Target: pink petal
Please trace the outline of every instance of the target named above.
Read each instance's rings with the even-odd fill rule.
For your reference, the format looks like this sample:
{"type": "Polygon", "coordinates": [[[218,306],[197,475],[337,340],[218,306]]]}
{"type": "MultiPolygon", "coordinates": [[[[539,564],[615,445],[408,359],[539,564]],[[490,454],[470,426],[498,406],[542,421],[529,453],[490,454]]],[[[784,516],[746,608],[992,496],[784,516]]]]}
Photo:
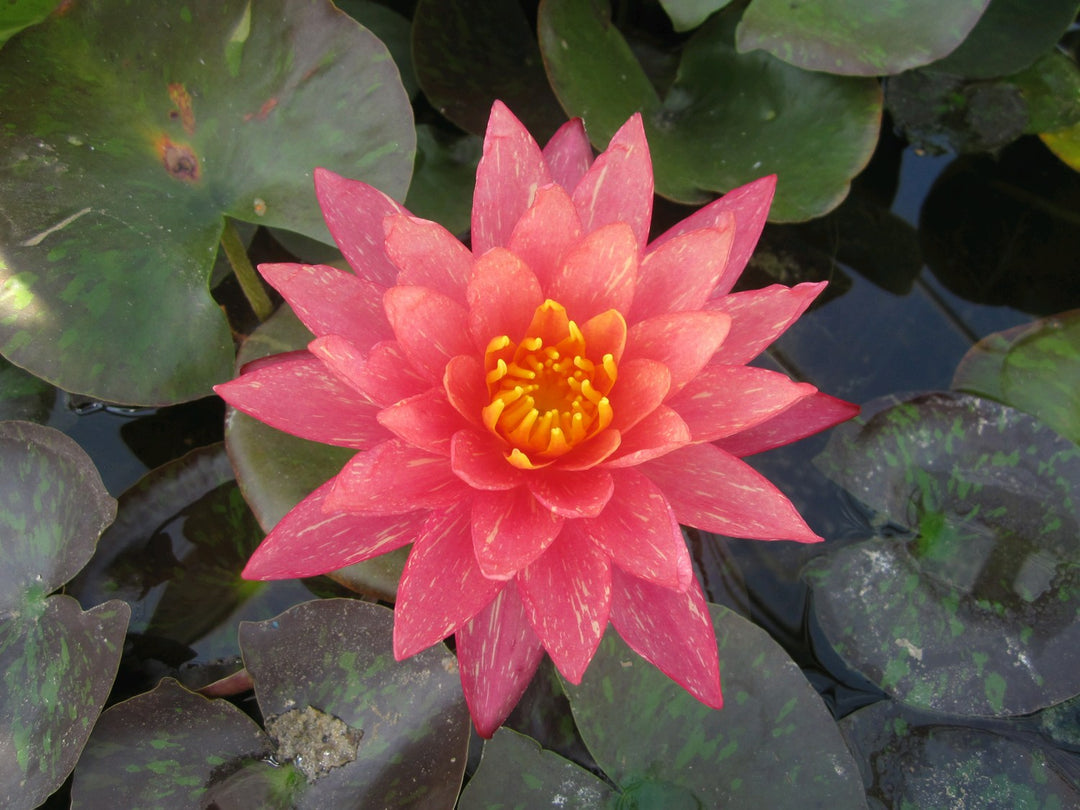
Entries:
{"type": "Polygon", "coordinates": [[[831,427],[857,415],[860,409],[857,405],[817,392],[811,396],[801,399],[785,410],[764,422],[734,435],[726,437],[717,442],[717,446],[728,453],[741,457],[788,444],[831,427]]]}
{"type": "Polygon", "coordinates": [[[603,462],[619,449],[621,442],[621,433],[616,429],[609,427],[583,444],[577,447],[570,453],[560,459],[553,465],[553,469],[566,471],[587,470],[597,466],[603,462]]]}
{"type": "Polygon", "coordinates": [[[470,524],[470,503],[466,501],[446,509],[434,512],[429,516],[407,560],[398,588],[394,625],[394,653],[397,660],[402,660],[440,641],[456,631],[490,603],[506,584],[483,576],[473,555],[470,524]]]}
{"type": "Polygon", "coordinates": [[[539,504],[526,487],[520,486],[510,490],[486,492],[477,492],[473,500],[472,515],[472,535],[475,555],[484,575],[493,579],[509,579],[542,554],[554,540],[565,520],[539,504]]]}
{"type": "Polygon", "coordinates": [[[469,488],[453,474],[448,459],[408,445],[398,439],[391,439],[351,459],[337,476],[335,486],[325,503],[328,509],[380,514],[401,514],[419,509],[445,508],[469,494],[469,488]]]}
{"type": "Polygon", "coordinates": [[[483,367],[479,359],[473,355],[460,355],[449,360],[444,373],[443,385],[450,403],[467,421],[477,427],[483,428],[481,410],[489,404],[490,400],[486,385],[483,367]]]}
{"type": "Polygon", "coordinates": [[[616,364],[620,363],[624,352],[627,338],[627,326],[622,314],[615,310],[607,310],[579,324],[587,349],[587,354],[599,363],[605,354],[611,354],[616,364]]]}
{"type": "Polygon", "coordinates": [[[516,343],[523,338],[537,308],[544,300],[540,285],[532,271],[520,258],[504,248],[492,248],[476,262],[467,291],[467,300],[469,308],[469,330],[477,350],[484,353],[491,339],[505,335],[516,343]]]}
{"type": "Polygon", "coordinates": [[[316,168],[314,174],[316,193],[323,215],[332,236],[348,263],[360,277],[387,287],[394,285],[398,270],[385,254],[383,220],[388,215],[408,213],[401,205],[377,189],[363,182],[348,179],[326,169],[316,168]]]}
{"type": "Polygon", "coordinates": [[[454,434],[451,443],[451,466],[455,474],[474,489],[491,491],[508,490],[519,486],[525,482],[525,473],[508,462],[505,457],[507,451],[503,443],[488,432],[466,429],[454,434]]]}
{"type": "Polygon", "coordinates": [[[608,622],[611,594],[611,567],[606,555],[595,546],[581,528],[581,521],[569,521],[550,548],[517,577],[519,592],[531,625],[557,668],[567,680],[575,684],[579,683],[598,646],[608,622]]]}
{"type": "Polygon", "coordinates": [[[264,278],[284,296],[297,316],[315,335],[339,334],[352,342],[365,351],[378,341],[390,338],[393,334],[383,310],[382,299],[385,288],[344,271],[324,265],[276,264],[261,264],[259,269],[264,278]]]}
{"type": "Polygon", "coordinates": [[[472,264],[472,254],[456,237],[440,225],[431,221],[399,214],[384,220],[386,254],[400,270],[396,280],[397,285],[427,287],[438,291],[460,303],[464,303],[464,292],[472,264]]]}
{"type": "Polygon", "coordinates": [[[719,313],[698,311],[673,313],[657,316],[640,322],[631,327],[628,333],[626,353],[627,358],[648,358],[665,364],[671,375],[670,391],[672,395],[697,375],[724,343],[729,333],[730,322],[719,313]]]}
{"type": "Polygon", "coordinates": [[[531,627],[514,583],[510,581],[496,599],[457,632],[456,645],[462,685],[468,707],[478,734],[489,739],[506,718],[525,692],[543,657],[543,647],[531,627]]]}
{"type": "Polygon", "coordinates": [[[376,421],[377,408],[364,396],[338,378],[317,358],[307,352],[294,352],[281,356],[277,362],[269,360],[229,382],[215,386],[214,390],[230,405],[277,429],[309,440],[363,450],[388,437],[387,431],[376,421]],[[297,396],[296,391],[302,391],[304,396],[297,396]]]}
{"type": "Polygon", "coordinates": [[[734,293],[712,301],[708,305],[709,309],[726,313],[733,319],[729,336],[714,356],[712,362],[737,365],[745,364],[756,357],[797,320],[826,286],[826,282],[799,284],[792,288],[774,285],[761,289],[734,293]]]}
{"type": "Polygon", "coordinates": [[[593,151],[586,134],[582,120],[578,117],[568,121],[558,129],[543,149],[543,155],[554,181],[569,192],[572,192],[593,162],[593,151]]]}
{"type": "Polygon", "coordinates": [[[539,188],[533,203],[515,225],[508,244],[509,249],[523,260],[534,272],[542,287],[546,289],[557,271],[561,257],[582,236],[582,225],[570,196],[562,187],[553,184],[539,188]]]}
{"type": "Polygon", "coordinates": [[[630,315],[631,323],[669,312],[701,309],[719,280],[726,265],[734,234],[734,221],[729,217],[714,227],[697,230],[674,238],[648,253],[641,262],[635,296],[630,315]]]}
{"type": "Polygon", "coordinates": [[[618,379],[613,387],[609,397],[613,413],[611,427],[625,433],[655,410],[664,400],[670,388],[671,375],[668,369],[663,363],[644,358],[637,358],[620,364],[618,370],[618,379]]]}
{"type": "Polygon", "coordinates": [[[632,649],[706,705],[716,709],[722,706],[717,643],[709,609],[696,578],[682,593],[640,580],[615,569],[612,578],[612,602],[610,619],[617,632],[632,649]]]}
{"type": "Polygon", "coordinates": [[[690,442],[691,438],[689,428],[679,415],[668,406],[660,405],[633,428],[624,438],[618,452],[611,457],[604,465],[609,468],[621,468],[635,466],[649,459],[661,456],[690,442]]]}
{"type": "Polygon", "coordinates": [[[614,135],[607,148],[594,162],[573,191],[573,199],[587,233],[616,222],[626,222],[632,229],[639,249],[643,251],[649,234],[653,200],[653,179],[651,158],[640,114],[635,113],[614,135]]]}
{"type": "Polygon", "coordinates": [[[465,307],[442,294],[424,287],[392,287],[385,293],[384,304],[388,318],[403,352],[417,370],[428,377],[432,383],[442,381],[445,367],[452,356],[473,352],[466,328],[468,314],[465,307]]]}
{"type": "Polygon", "coordinates": [[[298,504],[277,523],[252,555],[242,573],[245,579],[265,580],[308,577],[327,573],[394,550],[414,540],[419,533],[426,515],[419,512],[391,516],[377,515],[361,515],[345,512],[325,513],[324,502],[335,483],[332,479],[322,485],[298,504]]]}
{"type": "Polygon", "coordinates": [[[614,494],[598,518],[581,521],[585,530],[596,544],[608,554],[615,565],[634,576],[668,588],[685,590],[692,576],[692,565],[681,529],[663,493],[647,477],[631,468],[614,473],[614,494]]]}
{"type": "Polygon", "coordinates": [[[752,254],[765,224],[775,189],[776,177],[772,174],[730,191],[721,198],[702,208],[667,231],[651,243],[650,250],[655,249],[676,236],[701,228],[717,226],[729,213],[734,215],[736,231],[730,254],[723,275],[714,291],[714,296],[728,293],[744,269],[752,254]]]}
{"type": "Polygon", "coordinates": [[[493,103],[484,140],[483,155],[478,166],[473,201],[471,232],[473,254],[478,257],[491,248],[507,246],[515,225],[532,203],[538,188],[552,182],[546,163],[536,142],[521,123],[501,101],[493,103]]]}
{"type": "Polygon", "coordinates": [[[406,442],[428,452],[446,456],[450,456],[450,440],[452,435],[464,426],[464,420],[450,404],[442,388],[436,388],[401,401],[379,412],[377,418],[379,423],[406,442]]]}
{"type": "Polygon", "coordinates": [[[638,262],[638,249],[633,232],[625,223],[613,223],[594,231],[576,243],[564,254],[561,264],[546,291],[548,297],[563,305],[571,319],[579,323],[607,310],[628,311],[634,296],[638,262]]]}
{"type": "Polygon", "coordinates": [[[664,492],[680,523],[700,529],[730,536],[764,540],[783,539],[814,543],[822,539],[809,528],[785,495],[747,464],[711,444],[697,444],[683,447],[654,460],[648,461],[636,468],[649,477],[664,492]]]}
{"type": "Polygon", "coordinates": [[[666,404],[677,411],[690,428],[695,442],[712,441],[745,431],[777,415],[800,400],[813,395],[818,389],[806,383],[798,383],[777,372],[748,366],[713,365],[704,369],[666,404]]]}
{"type": "Polygon", "coordinates": [[[611,496],[614,488],[611,472],[593,468],[579,471],[564,471],[556,469],[546,469],[535,471],[526,479],[529,487],[536,499],[557,514],[569,518],[595,517],[603,510],[611,496]]]}
{"type": "Polygon", "coordinates": [[[347,339],[333,334],[313,340],[308,349],[339,377],[369,397],[375,404],[384,407],[424,391],[429,385],[413,368],[405,358],[396,341],[388,341],[376,344],[366,356],[347,339]]]}

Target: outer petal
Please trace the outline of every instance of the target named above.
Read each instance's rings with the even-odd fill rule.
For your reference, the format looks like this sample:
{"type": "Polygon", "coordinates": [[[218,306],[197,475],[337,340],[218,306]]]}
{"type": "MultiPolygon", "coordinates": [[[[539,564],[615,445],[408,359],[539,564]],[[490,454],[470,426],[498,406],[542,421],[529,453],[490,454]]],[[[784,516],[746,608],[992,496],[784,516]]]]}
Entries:
{"type": "Polygon", "coordinates": [[[662,489],[680,523],[725,535],[755,539],[785,539],[803,542],[816,542],[822,539],[809,528],[785,495],[747,464],[710,444],[697,444],[683,447],[657,459],[645,462],[637,468],[662,489]]]}
{"type": "Polygon", "coordinates": [[[262,580],[308,577],[323,574],[386,553],[413,541],[420,531],[426,515],[418,512],[392,516],[364,515],[342,512],[327,514],[324,509],[324,503],[335,482],[331,479],[317,489],[284,516],[271,531],[252,555],[242,573],[243,578],[262,580]]]}
{"type": "Polygon", "coordinates": [[[466,501],[445,510],[436,511],[430,515],[406,563],[398,589],[394,626],[394,652],[397,659],[402,660],[438,642],[456,631],[492,601],[506,584],[483,577],[474,559],[470,527],[470,504],[466,501]]]}
{"type": "Polygon", "coordinates": [[[755,358],[789,327],[803,313],[826,286],[826,282],[799,284],[792,288],[776,285],[761,289],[734,293],[710,302],[707,308],[729,314],[732,319],[731,331],[727,339],[713,357],[712,363],[744,364],[755,358]]]}
{"type": "Polygon", "coordinates": [[[857,405],[818,392],[800,400],[787,409],[764,422],[734,435],[726,437],[717,442],[717,446],[727,452],[740,457],[785,445],[814,434],[857,415],[860,409],[857,405]]]}
{"type": "Polygon", "coordinates": [[[631,648],[706,705],[715,708],[722,707],[717,643],[708,607],[696,579],[682,593],[642,581],[615,569],[613,571],[611,621],[618,633],[631,648]]]}
{"type": "Polygon", "coordinates": [[[611,427],[622,432],[627,432],[656,409],[664,400],[670,388],[671,375],[667,367],[661,362],[640,357],[619,365],[619,377],[609,396],[613,413],[611,427]]]}
{"type": "Polygon", "coordinates": [[[540,503],[557,514],[570,518],[596,517],[602,511],[612,495],[614,487],[611,473],[593,467],[587,470],[567,471],[548,469],[533,472],[526,480],[531,491],[540,503]]]}
{"type": "Polygon", "coordinates": [[[744,431],[772,418],[799,401],[816,393],[817,389],[810,384],[794,382],[785,375],[770,370],[747,366],[713,365],[704,369],[666,404],[676,410],[690,428],[695,442],[712,441],[744,431]]]}
{"type": "Polygon", "coordinates": [[[575,244],[564,255],[557,271],[546,291],[548,297],[557,301],[565,307],[570,318],[579,323],[607,310],[628,311],[633,300],[638,264],[638,250],[633,231],[624,223],[612,223],[594,231],[575,244]]]}
{"type": "Polygon", "coordinates": [[[398,271],[385,253],[383,219],[388,215],[408,213],[401,205],[377,189],[365,183],[345,178],[326,169],[317,168],[314,173],[316,195],[325,220],[332,236],[347,261],[360,277],[387,287],[394,284],[398,271]]]}
{"type": "Polygon", "coordinates": [[[313,340],[308,349],[339,377],[367,396],[377,405],[384,407],[424,391],[430,384],[419,375],[405,357],[396,341],[386,341],[375,345],[366,356],[349,340],[335,335],[330,335],[313,340]]]}
{"type": "Polygon", "coordinates": [[[497,101],[493,104],[484,140],[483,155],[478,166],[473,201],[471,232],[473,255],[480,256],[492,247],[508,245],[514,226],[532,203],[538,188],[552,182],[547,165],[536,142],[521,123],[502,102],[497,101]]]}
{"type": "Polygon", "coordinates": [[[641,262],[635,296],[629,319],[632,323],[654,316],[671,312],[701,309],[720,279],[726,266],[734,235],[734,220],[729,216],[720,221],[716,227],[705,228],[675,237],[648,253],[641,262]]]}
{"type": "Polygon", "coordinates": [[[698,374],[722,345],[729,334],[730,321],[718,313],[700,311],[671,313],[654,317],[637,323],[628,331],[625,358],[649,358],[667,365],[671,375],[670,391],[672,395],[698,374]]]}
{"type": "Polygon", "coordinates": [[[546,289],[555,275],[561,258],[568,248],[581,238],[583,231],[579,216],[569,195],[561,186],[553,184],[538,188],[534,202],[515,225],[508,244],[509,249],[518,256],[533,270],[542,287],[546,289]]]}
{"type": "Polygon", "coordinates": [[[658,457],[687,444],[692,440],[689,428],[679,415],[671,408],[661,405],[641,421],[625,436],[619,449],[604,465],[609,468],[619,468],[635,466],[649,459],[658,457]]]}
{"type": "Polygon", "coordinates": [[[593,162],[593,153],[581,118],[575,118],[568,121],[558,129],[543,149],[543,155],[554,181],[568,191],[572,192],[593,162]]]}
{"type": "Polygon", "coordinates": [[[608,622],[611,596],[611,565],[605,554],[596,547],[581,528],[582,521],[569,521],[550,548],[518,576],[517,582],[521,598],[531,625],[559,671],[573,684],[579,683],[598,646],[608,622]]]}
{"type": "Polygon", "coordinates": [[[595,161],[573,191],[573,199],[587,233],[614,222],[625,222],[632,228],[639,249],[643,251],[649,234],[653,200],[653,177],[651,159],[640,113],[635,113],[614,135],[607,149],[595,161]]]}
{"type": "Polygon", "coordinates": [[[563,525],[564,519],[538,503],[526,487],[520,486],[511,490],[476,493],[473,499],[472,516],[472,534],[475,554],[483,575],[495,579],[508,580],[542,554],[555,539],[563,525]]]}
{"type": "Polygon", "coordinates": [[[459,501],[468,494],[469,489],[451,470],[449,459],[410,446],[398,439],[391,439],[363,453],[359,453],[344,467],[335,480],[335,487],[325,502],[328,509],[377,514],[401,514],[420,509],[444,508],[459,501]]]}
{"type": "Polygon", "coordinates": [[[504,455],[506,450],[498,439],[485,431],[466,429],[460,431],[453,436],[451,443],[451,466],[455,474],[474,489],[493,491],[509,490],[523,484],[526,479],[524,472],[508,463],[504,455]]]}
{"type": "Polygon", "coordinates": [[[478,351],[484,352],[492,339],[507,334],[515,343],[521,340],[537,309],[544,299],[538,280],[532,271],[518,256],[503,248],[493,248],[477,260],[467,291],[469,310],[468,323],[471,336],[478,351]]]}
{"type": "Polygon", "coordinates": [[[401,215],[387,218],[384,222],[386,254],[400,270],[395,283],[402,286],[421,286],[437,290],[460,303],[464,303],[464,292],[472,263],[472,254],[461,242],[442,226],[432,221],[401,215]]]}
{"type": "Polygon", "coordinates": [[[776,184],[776,175],[769,175],[730,191],[721,198],[706,206],[680,222],[651,243],[650,250],[655,249],[676,236],[705,227],[714,227],[729,213],[734,215],[736,228],[735,237],[724,273],[713,292],[715,297],[729,292],[743,271],[753,252],[767,219],[776,184]]]}
{"type": "Polygon", "coordinates": [[[399,344],[413,366],[433,383],[442,381],[445,368],[451,357],[471,352],[473,348],[467,336],[467,310],[445,295],[424,287],[394,287],[386,291],[384,302],[387,315],[399,344]]]}
{"type": "Polygon", "coordinates": [[[613,475],[615,484],[613,496],[598,517],[580,522],[593,541],[609,555],[615,565],[634,576],[664,587],[685,590],[693,576],[691,560],[680,527],[670,506],[660,489],[645,476],[634,470],[617,470],[613,475]]]}
{"type": "Polygon", "coordinates": [[[478,734],[489,739],[506,718],[524,693],[543,657],[543,647],[530,625],[515,585],[512,580],[490,604],[456,633],[456,644],[462,685],[468,707],[478,734]]]}
{"type": "Polygon", "coordinates": [[[436,388],[401,401],[379,412],[377,418],[379,423],[404,441],[423,450],[449,457],[451,436],[464,425],[464,420],[450,404],[442,388],[436,388]]]}
{"type": "Polygon", "coordinates": [[[338,334],[349,340],[362,350],[366,350],[379,341],[390,338],[393,334],[383,310],[382,301],[384,287],[330,266],[293,264],[261,264],[259,269],[264,278],[283,295],[301,321],[316,335],[338,334]]]}
{"type": "Polygon", "coordinates": [[[266,361],[232,381],[215,386],[214,390],[232,406],[277,429],[317,442],[360,449],[365,449],[387,438],[388,433],[376,420],[377,409],[367,398],[339,379],[317,358],[305,351],[281,355],[279,359],[266,361]],[[296,396],[296,391],[304,391],[303,397],[296,396]]]}

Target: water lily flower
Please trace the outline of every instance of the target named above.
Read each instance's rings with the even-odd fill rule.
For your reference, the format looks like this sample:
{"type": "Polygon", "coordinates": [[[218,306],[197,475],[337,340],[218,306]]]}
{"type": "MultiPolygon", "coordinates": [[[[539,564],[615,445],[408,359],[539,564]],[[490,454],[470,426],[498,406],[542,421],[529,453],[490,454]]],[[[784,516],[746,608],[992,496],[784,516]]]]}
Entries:
{"type": "Polygon", "coordinates": [[[825,286],[811,283],[730,293],[762,230],[776,181],[771,176],[732,191],[648,243],[654,183],[641,116],[632,116],[595,160],[580,120],[567,122],[542,150],[504,104],[494,104],[475,183],[470,249],[435,222],[420,219],[371,186],[319,169],[315,188],[331,233],[355,274],[324,265],[270,264],[259,269],[316,337],[306,350],[257,361],[216,391],[232,406],[290,434],[359,451],[343,469],[281,519],[252,557],[243,576],[256,579],[304,577],[335,570],[411,543],[395,606],[394,652],[399,661],[454,634],[465,698],[479,733],[490,737],[520,698],[546,651],[567,681],[579,683],[609,622],[629,645],[708,706],[721,706],[717,645],[701,587],[696,580],[680,524],[735,537],[819,541],[787,498],[741,458],[809,435],[854,415],[854,407],[784,375],[746,365],[798,318],[825,286]]]}

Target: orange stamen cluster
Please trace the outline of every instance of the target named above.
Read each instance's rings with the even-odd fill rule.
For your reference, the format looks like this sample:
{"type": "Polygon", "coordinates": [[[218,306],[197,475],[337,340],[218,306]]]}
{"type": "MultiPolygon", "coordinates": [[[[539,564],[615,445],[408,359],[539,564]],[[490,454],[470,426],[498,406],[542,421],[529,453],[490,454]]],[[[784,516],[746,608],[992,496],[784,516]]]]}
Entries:
{"type": "Polygon", "coordinates": [[[526,336],[517,345],[506,334],[490,340],[485,355],[486,382],[491,403],[483,409],[483,421],[487,427],[510,444],[512,449],[507,458],[515,466],[526,468],[542,466],[565,454],[607,427],[612,421],[612,409],[607,396],[618,375],[612,354],[593,359],[587,355],[585,338],[576,323],[567,319],[563,306],[549,299],[538,308],[526,336]]]}

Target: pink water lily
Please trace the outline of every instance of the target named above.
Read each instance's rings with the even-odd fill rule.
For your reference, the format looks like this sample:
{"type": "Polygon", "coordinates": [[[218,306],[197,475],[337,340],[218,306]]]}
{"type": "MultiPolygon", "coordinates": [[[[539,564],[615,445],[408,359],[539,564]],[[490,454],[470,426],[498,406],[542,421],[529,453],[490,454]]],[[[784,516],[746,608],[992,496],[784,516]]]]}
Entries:
{"type": "Polygon", "coordinates": [[[440,225],[417,218],[371,186],[319,170],[317,192],[329,229],[355,274],[325,266],[274,264],[259,268],[316,336],[306,350],[260,361],[217,390],[232,406],[290,434],[359,451],[343,470],[285,515],[253,555],[243,575],[255,579],[306,577],[340,568],[413,543],[396,595],[394,653],[400,660],[455,634],[463,690],[477,730],[490,737],[519,699],[546,651],[567,681],[579,683],[609,622],[632,648],[707,705],[721,706],[717,646],[701,586],[696,582],[680,524],[736,537],[818,541],[786,497],[740,458],[802,438],[854,415],[855,407],[772,371],[746,365],[799,317],[825,285],[809,284],[730,293],[762,230],[776,181],[771,176],[734,190],[648,243],[653,195],[651,162],[640,116],[630,118],[595,161],[580,120],[569,121],[542,150],[505,106],[493,105],[475,187],[470,250],[440,225]]]}

